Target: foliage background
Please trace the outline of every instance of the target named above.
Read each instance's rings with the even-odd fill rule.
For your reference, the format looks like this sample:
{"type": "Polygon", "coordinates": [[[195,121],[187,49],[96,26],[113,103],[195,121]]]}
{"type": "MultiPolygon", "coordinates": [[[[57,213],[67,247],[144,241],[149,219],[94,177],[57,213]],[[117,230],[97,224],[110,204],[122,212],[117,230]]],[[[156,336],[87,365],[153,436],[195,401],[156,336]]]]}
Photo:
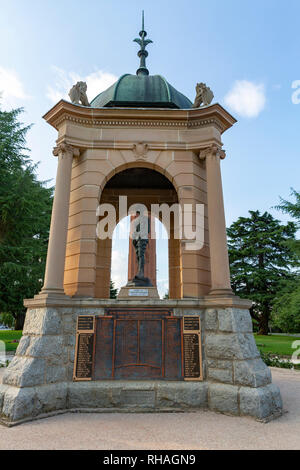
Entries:
{"type": "Polygon", "coordinates": [[[12,314],[16,321],[16,329],[21,329],[24,321],[24,314],[23,299],[32,297],[42,288],[49,233],[53,188],[46,188],[46,182],[39,182],[36,175],[36,167],[30,160],[26,146],[26,137],[29,127],[25,127],[18,121],[23,109],[16,109],[9,112],[0,110],[0,312],[12,314]]]}

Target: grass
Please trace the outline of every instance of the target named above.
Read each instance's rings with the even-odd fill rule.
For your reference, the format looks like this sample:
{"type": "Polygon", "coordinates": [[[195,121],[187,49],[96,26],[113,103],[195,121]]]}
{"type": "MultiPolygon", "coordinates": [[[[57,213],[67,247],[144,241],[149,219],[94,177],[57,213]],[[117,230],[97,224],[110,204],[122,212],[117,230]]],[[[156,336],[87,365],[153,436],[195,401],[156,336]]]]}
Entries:
{"type": "Polygon", "coordinates": [[[22,331],[21,330],[17,331],[11,330],[13,331],[7,330],[0,330],[0,341],[4,341],[6,349],[6,351],[15,351],[17,348],[20,339],[22,335],[22,331]]]}
{"type": "MultiPolygon", "coordinates": [[[[300,336],[296,337],[284,336],[270,335],[266,336],[254,334],[254,335],[258,349],[264,353],[270,353],[276,355],[282,356],[291,357],[295,350],[291,346],[294,341],[300,340],[300,336]]],[[[18,343],[22,335],[22,331],[0,330],[0,341],[4,341],[6,346],[6,351],[14,351],[17,349],[18,343]]]]}
{"type": "MultiPolygon", "coordinates": [[[[291,357],[295,349],[292,348],[292,343],[297,340],[300,341],[300,336],[297,337],[270,335],[267,336],[254,334],[254,335],[258,349],[264,353],[268,353],[275,354],[281,356],[291,357]]],[[[299,346],[296,348],[299,349],[299,346]]]]}

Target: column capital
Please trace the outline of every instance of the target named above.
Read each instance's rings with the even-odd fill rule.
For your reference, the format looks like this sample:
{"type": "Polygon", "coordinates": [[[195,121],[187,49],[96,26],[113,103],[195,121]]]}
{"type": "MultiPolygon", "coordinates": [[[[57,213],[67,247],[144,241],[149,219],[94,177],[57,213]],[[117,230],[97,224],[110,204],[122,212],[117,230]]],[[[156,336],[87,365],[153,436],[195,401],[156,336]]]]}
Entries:
{"type": "Polygon", "coordinates": [[[221,149],[218,145],[214,144],[213,144],[205,148],[200,150],[199,155],[200,160],[204,160],[209,157],[219,157],[220,159],[224,159],[226,155],[225,151],[221,149]]]}
{"type": "Polygon", "coordinates": [[[73,156],[78,157],[80,154],[80,150],[77,148],[65,142],[62,142],[53,148],[53,154],[54,156],[58,156],[62,155],[62,157],[67,154],[71,156],[72,158],[73,156]]]}

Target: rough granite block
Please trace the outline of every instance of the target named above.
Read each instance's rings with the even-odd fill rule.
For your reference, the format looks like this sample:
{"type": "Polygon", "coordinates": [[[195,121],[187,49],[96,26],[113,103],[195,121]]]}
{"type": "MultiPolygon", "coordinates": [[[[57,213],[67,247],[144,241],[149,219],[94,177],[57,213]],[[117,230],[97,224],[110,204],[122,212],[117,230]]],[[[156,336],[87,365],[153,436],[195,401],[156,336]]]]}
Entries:
{"type": "Polygon", "coordinates": [[[253,334],[238,333],[218,334],[208,332],[206,336],[205,346],[206,356],[210,358],[223,359],[250,359],[260,357],[260,355],[256,346],[253,334]]]}
{"type": "Polygon", "coordinates": [[[45,360],[40,358],[15,357],[8,367],[5,371],[3,377],[3,384],[11,385],[17,387],[32,387],[36,385],[40,385],[45,383],[45,360]]]}
{"type": "Polygon", "coordinates": [[[271,383],[271,371],[259,357],[258,359],[243,361],[234,361],[234,383],[237,384],[253,387],[260,387],[271,383]]]}
{"type": "Polygon", "coordinates": [[[205,313],[205,329],[208,330],[217,330],[218,328],[218,317],[217,310],[215,309],[207,309],[205,313]]]}
{"type": "Polygon", "coordinates": [[[258,419],[263,419],[271,417],[274,415],[279,415],[282,411],[282,402],[279,390],[275,385],[271,384],[264,387],[257,388],[243,387],[240,388],[240,410],[242,415],[252,416],[258,419]]]}
{"type": "Polygon", "coordinates": [[[37,309],[28,309],[26,315],[23,332],[24,335],[33,334],[42,335],[40,334],[51,335],[56,335],[61,333],[61,316],[58,309],[52,308],[41,308],[37,309]]]}
{"type": "Polygon", "coordinates": [[[224,383],[233,383],[233,378],[232,367],[228,369],[208,369],[208,379],[224,383]]]}
{"type": "Polygon", "coordinates": [[[240,309],[227,308],[225,309],[218,309],[219,330],[223,332],[233,332],[252,333],[253,328],[250,314],[248,310],[240,309]]]}
{"type": "Polygon", "coordinates": [[[62,354],[63,338],[62,336],[46,335],[41,336],[37,336],[31,337],[30,345],[27,350],[27,355],[33,357],[45,357],[60,356],[60,358],[62,354]]]}
{"type": "Polygon", "coordinates": [[[238,398],[238,387],[230,385],[210,383],[209,386],[209,407],[211,410],[234,415],[239,415],[238,398]]]}

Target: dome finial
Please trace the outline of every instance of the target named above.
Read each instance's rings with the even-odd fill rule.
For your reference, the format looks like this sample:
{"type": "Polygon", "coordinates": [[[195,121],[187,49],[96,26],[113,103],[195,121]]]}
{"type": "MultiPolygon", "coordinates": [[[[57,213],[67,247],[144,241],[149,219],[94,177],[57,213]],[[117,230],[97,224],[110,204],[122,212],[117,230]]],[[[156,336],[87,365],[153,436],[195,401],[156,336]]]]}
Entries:
{"type": "Polygon", "coordinates": [[[141,39],[137,38],[136,37],[133,41],[138,43],[139,44],[141,48],[138,52],[137,54],[140,58],[140,66],[138,70],[136,72],[137,75],[149,75],[149,71],[146,66],[146,58],[148,55],[148,53],[145,48],[149,44],[153,42],[153,41],[149,39],[144,39],[147,35],[147,33],[144,29],[144,9],[142,12],[142,29],[139,33],[139,35],[141,39]]]}

